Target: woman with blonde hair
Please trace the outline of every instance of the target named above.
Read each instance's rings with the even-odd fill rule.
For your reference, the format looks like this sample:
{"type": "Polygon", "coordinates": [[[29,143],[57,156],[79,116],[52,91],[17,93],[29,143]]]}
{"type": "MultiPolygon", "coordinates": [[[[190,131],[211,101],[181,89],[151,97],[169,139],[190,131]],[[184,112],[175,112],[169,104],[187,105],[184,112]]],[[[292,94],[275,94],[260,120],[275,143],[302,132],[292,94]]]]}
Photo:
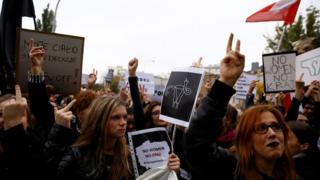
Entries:
{"type": "Polygon", "coordinates": [[[98,179],[121,180],[125,180],[132,179],[129,169],[128,157],[129,155],[125,138],[127,113],[125,103],[118,98],[105,96],[103,97],[99,97],[95,99],[89,108],[89,112],[82,122],[80,135],[68,153],[64,156],[59,164],[58,171],[58,177],[64,179],[98,179]]]}
{"type": "Polygon", "coordinates": [[[222,59],[220,67],[220,78],[216,80],[207,96],[202,101],[196,113],[190,123],[186,136],[186,144],[187,158],[191,166],[193,173],[193,179],[209,180],[214,179],[229,179],[233,180],[237,179],[256,180],[294,180],[296,177],[292,161],[288,152],[288,128],[284,123],[284,119],[280,112],[271,106],[265,105],[254,106],[246,110],[241,116],[236,129],[234,152],[222,148],[217,145],[217,138],[221,132],[222,123],[230,98],[236,91],[232,88],[243,71],[245,61],[245,57],[240,52],[240,40],[237,41],[236,49],[232,51],[232,46],[233,34],[231,34],[228,43],[226,56],[222,59]]]}

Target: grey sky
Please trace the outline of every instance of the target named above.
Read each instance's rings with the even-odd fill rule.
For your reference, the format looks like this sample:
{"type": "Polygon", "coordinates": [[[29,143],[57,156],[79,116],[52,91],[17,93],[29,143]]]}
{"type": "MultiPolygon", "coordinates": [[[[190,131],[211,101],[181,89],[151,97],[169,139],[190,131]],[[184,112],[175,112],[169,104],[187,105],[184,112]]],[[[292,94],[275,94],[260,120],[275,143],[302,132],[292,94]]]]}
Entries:
{"type": "MultiPolygon", "coordinates": [[[[203,57],[203,65],[217,64],[224,55],[228,36],[231,31],[235,34],[235,39],[241,39],[241,50],[246,56],[246,70],[251,69],[251,62],[261,62],[261,56],[266,45],[263,34],[273,35],[275,25],[280,22],[245,23],[245,19],[253,13],[278,0],[224,0],[220,1],[208,0],[61,0],[57,15],[57,33],[67,34],[85,37],[85,44],[83,73],[88,73],[94,68],[98,69],[100,75],[104,74],[109,66],[121,65],[127,68],[127,63],[131,58],[136,57],[140,60],[139,65],[139,70],[156,74],[163,72],[170,72],[173,67],[189,66],[200,57],[203,57]]],[[[53,10],[58,0],[33,0],[38,18],[48,2],[53,10]]],[[[302,0],[297,14],[304,12],[309,5],[320,7],[320,0],[302,0]]],[[[24,19],[24,27],[33,28],[32,21],[24,19]]]]}

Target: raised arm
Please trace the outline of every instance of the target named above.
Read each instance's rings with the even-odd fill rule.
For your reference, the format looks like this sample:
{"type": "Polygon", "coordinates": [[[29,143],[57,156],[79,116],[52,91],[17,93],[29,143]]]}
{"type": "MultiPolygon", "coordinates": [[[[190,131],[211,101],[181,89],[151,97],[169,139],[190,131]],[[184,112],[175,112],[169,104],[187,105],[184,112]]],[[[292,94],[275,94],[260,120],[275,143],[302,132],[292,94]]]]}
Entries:
{"type": "Polygon", "coordinates": [[[146,117],[145,117],[142,105],[140,98],[138,83],[138,79],[136,75],[136,71],[138,66],[138,60],[139,59],[135,58],[131,60],[130,60],[128,64],[128,71],[129,75],[128,82],[129,80],[130,91],[131,97],[133,102],[134,114],[136,129],[139,130],[144,129],[146,125],[146,117]]]}
{"type": "Polygon", "coordinates": [[[50,103],[49,98],[46,93],[46,87],[43,69],[44,56],[45,52],[44,48],[41,46],[35,46],[33,40],[30,40],[29,45],[29,58],[31,63],[31,67],[30,71],[28,75],[28,81],[29,81],[28,85],[29,93],[30,107],[31,111],[36,118],[38,123],[45,131],[45,137],[48,134],[54,122],[54,115],[53,108],[50,103]]]}
{"type": "Polygon", "coordinates": [[[297,80],[295,83],[296,87],[295,91],[295,95],[292,100],[289,108],[287,113],[285,117],[286,121],[293,121],[297,120],[299,112],[299,108],[303,97],[304,91],[304,82],[300,80],[297,80]]]}
{"type": "Polygon", "coordinates": [[[220,134],[223,118],[226,112],[227,105],[231,97],[235,92],[233,86],[243,71],[245,61],[245,57],[240,52],[240,41],[238,40],[235,50],[232,50],[232,46],[233,34],[231,34],[228,42],[226,55],[222,60],[220,66],[220,77],[213,85],[210,92],[202,101],[196,113],[190,123],[189,128],[186,134],[186,148],[188,160],[194,172],[198,177],[200,179],[213,179],[219,176],[220,172],[228,180],[228,176],[232,177],[235,160],[227,151],[217,147],[216,142],[216,137],[220,134]]]}

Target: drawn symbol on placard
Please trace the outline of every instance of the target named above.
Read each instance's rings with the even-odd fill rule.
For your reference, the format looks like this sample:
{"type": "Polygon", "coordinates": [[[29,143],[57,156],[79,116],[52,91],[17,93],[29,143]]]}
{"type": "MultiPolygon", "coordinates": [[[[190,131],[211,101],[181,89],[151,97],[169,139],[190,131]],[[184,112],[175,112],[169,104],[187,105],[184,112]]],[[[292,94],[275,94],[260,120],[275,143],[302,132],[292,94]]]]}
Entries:
{"type": "Polygon", "coordinates": [[[179,105],[183,96],[185,95],[189,96],[192,92],[191,88],[188,88],[187,86],[190,81],[186,78],[183,85],[177,85],[173,86],[173,85],[168,86],[168,87],[165,91],[165,96],[167,96],[170,92],[171,88],[173,91],[173,99],[172,108],[177,109],[179,108],[179,105]]]}
{"type": "Polygon", "coordinates": [[[316,76],[320,74],[320,59],[306,59],[308,60],[301,61],[301,68],[309,70],[308,71],[310,76],[316,76]]]}

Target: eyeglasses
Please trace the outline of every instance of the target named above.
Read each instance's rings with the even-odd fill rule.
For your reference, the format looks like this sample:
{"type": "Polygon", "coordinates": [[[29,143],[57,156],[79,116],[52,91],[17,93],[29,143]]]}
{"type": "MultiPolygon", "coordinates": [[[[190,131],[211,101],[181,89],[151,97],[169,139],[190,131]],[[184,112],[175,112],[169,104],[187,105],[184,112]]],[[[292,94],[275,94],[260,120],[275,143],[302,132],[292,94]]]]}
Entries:
{"type": "Polygon", "coordinates": [[[255,132],[258,134],[266,134],[268,131],[270,127],[274,132],[281,132],[284,126],[283,124],[274,122],[269,125],[262,123],[256,126],[255,128],[255,132]]]}
{"type": "Polygon", "coordinates": [[[160,111],[155,111],[151,113],[153,117],[154,116],[161,114],[160,113],[160,111]]]}

